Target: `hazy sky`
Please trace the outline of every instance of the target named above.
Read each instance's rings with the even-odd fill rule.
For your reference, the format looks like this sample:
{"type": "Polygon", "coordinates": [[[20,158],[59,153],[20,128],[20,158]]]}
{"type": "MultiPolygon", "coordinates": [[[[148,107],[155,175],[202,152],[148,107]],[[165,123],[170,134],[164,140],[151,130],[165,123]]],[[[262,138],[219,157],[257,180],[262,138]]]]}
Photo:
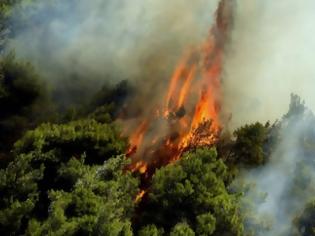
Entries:
{"type": "Polygon", "coordinates": [[[311,109],[315,110],[315,59],[314,55],[315,49],[315,0],[281,0],[277,1],[271,0],[239,0],[238,4],[234,31],[229,52],[226,58],[224,87],[227,109],[233,113],[233,120],[235,125],[250,121],[274,119],[279,118],[287,111],[290,96],[292,92],[300,95],[311,109]]]}

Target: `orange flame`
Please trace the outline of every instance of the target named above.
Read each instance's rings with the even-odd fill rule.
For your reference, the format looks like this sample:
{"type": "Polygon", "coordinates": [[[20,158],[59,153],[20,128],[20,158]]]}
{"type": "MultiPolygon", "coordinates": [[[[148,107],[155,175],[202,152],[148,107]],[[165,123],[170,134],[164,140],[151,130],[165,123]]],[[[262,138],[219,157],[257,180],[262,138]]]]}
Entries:
{"type": "Polygon", "coordinates": [[[193,78],[194,80],[196,70],[196,66],[194,64],[191,69],[186,80],[185,81],[183,87],[181,89],[178,101],[177,109],[178,107],[178,109],[182,107],[183,106],[189,92],[189,89],[191,85],[193,78]]]}
{"type": "Polygon", "coordinates": [[[136,203],[142,202],[141,201],[144,196],[146,192],[145,190],[141,190],[136,197],[135,202],[136,203]]]}
{"type": "Polygon", "coordinates": [[[182,77],[186,69],[186,65],[190,55],[189,54],[184,56],[179,64],[175,70],[171,79],[170,85],[168,91],[166,99],[166,110],[171,104],[171,100],[174,96],[176,91],[177,85],[180,80],[182,77]]]}
{"type": "Polygon", "coordinates": [[[136,152],[138,147],[140,146],[142,142],[146,131],[148,127],[148,121],[146,120],[142,122],[134,133],[130,138],[130,143],[133,145],[128,149],[127,154],[127,156],[129,156],[136,152]]]}
{"type": "MultiPolygon", "coordinates": [[[[150,127],[158,127],[158,122],[151,117],[143,120],[130,138],[131,147],[128,151],[127,155],[132,157],[133,162],[130,167],[130,170],[139,172],[145,174],[153,169],[172,162],[180,157],[188,148],[206,145],[213,145],[218,139],[221,129],[220,115],[221,103],[221,84],[220,79],[222,72],[223,56],[223,52],[232,18],[232,8],[233,0],[221,0],[218,7],[216,21],[210,32],[208,39],[199,47],[190,50],[181,58],[170,79],[170,83],[163,102],[164,106],[163,110],[155,112],[157,114],[164,114],[164,118],[167,122],[169,132],[160,136],[159,129],[156,135],[153,142],[147,142],[143,145],[144,138],[150,127]],[[147,159],[137,156],[137,149],[141,148],[141,154],[147,159]]],[[[140,200],[145,193],[140,192],[140,200]]]]}

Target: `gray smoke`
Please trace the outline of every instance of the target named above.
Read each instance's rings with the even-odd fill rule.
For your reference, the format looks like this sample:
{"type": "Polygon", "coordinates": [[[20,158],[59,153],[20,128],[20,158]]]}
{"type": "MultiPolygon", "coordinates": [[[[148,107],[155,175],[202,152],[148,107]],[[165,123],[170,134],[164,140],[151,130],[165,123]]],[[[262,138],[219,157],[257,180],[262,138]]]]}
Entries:
{"type": "Polygon", "coordinates": [[[9,46],[15,50],[18,57],[29,60],[49,82],[61,89],[65,86],[74,88],[77,82],[83,83],[86,90],[95,90],[104,82],[116,83],[120,80],[125,79],[135,82],[140,90],[146,90],[149,97],[145,100],[153,100],[151,91],[160,89],[167,82],[178,59],[186,48],[192,45],[198,44],[207,36],[218,1],[208,0],[172,0],[94,0],[90,1],[82,0],[52,0],[50,1],[37,1],[33,4],[22,7],[18,6],[15,11],[12,21],[17,27],[14,28],[14,36],[11,40],[9,46]]]}
{"type": "MultiPolygon", "coordinates": [[[[315,69],[314,65],[315,37],[315,2],[311,0],[303,0],[299,1],[291,0],[281,1],[263,0],[238,0],[233,31],[231,37],[231,42],[226,53],[223,85],[224,99],[224,109],[232,114],[231,127],[235,128],[244,124],[258,121],[265,122],[269,120],[273,122],[281,117],[287,110],[290,94],[295,93],[301,96],[311,110],[315,110],[315,69]]],[[[315,126],[314,117],[309,110],[299,116],[289,116],[280,121],[279,140],[267,164],[257,169],[243,171],[242,176],[238,180],[252,183],[255,188],[251,187],[244,200],[243,212],[251,215],[251,220],[247,224],[247,233],[250,234],[250,230],[254,230],[253,235],[290,235],[294,229],[292,221],[303,209],[307,201],[315,196],[314,187],[315,180],[314,149],[315,126]],[[257,223],[253,222],[253,218],[257,218],[257,223]]]]}
{"type": "Polygon", "coordinates": [[[223,90],[224,88],[225,109],[233,114],[232,124],[234,128],[249,122],[275,120],[286,112],[289,101],[290,93],[297,93],[306,100],[308,107],[315,111],[315,69],[314,65],[315,37],[315,2],[311,0],[282,0],[278,1],[268,0],[237,0],[237,7],[235,16],[234,29],[232,33],[231,44],[226,56],[225,72],[223,90]]]}
{"type": "Polygon", "coordinates": [[[252,231],[253,235],[266,235],[270,236],[279,235],[290,235],[297,230],[294,226],[294,220],[303,210],[307,202],[315,197],[315,190],[314,186],[315,182],[315,152],[314,148],[315,140],[315,118],[312,112],[304,107],[302,103],[294,103],[298,106],[291,106],[289,113],[282,119],[277,128],[277,143],[268,163],[261,167],[251,170],[244,170],[241,176],[236,182],[237,186],[240,182],[253,183],[253,187],[245,194],[243,210],[244,215],[249,214],[250,218],[245,225],[248,232],[252,231]],[[258,219],[258,225],[253,224],[253,217],[258,219]],[[249,208],[249,203],[253,204],[249,208]],[[267,227],[263,228],[266,223],[267,227]]]}

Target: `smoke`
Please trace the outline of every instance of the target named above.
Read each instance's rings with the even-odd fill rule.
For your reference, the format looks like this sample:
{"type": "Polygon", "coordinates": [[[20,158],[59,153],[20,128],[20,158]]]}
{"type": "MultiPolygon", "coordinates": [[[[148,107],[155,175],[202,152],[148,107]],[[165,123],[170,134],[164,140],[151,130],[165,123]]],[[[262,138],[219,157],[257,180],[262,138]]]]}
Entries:
{"type": "Polygon", "coordinates": [[[235,128],[247,122],[274,120],[281,116],[285,112],[289,102],[290,93],[297,93],[307,101],[307,106],[314,110],[315,106],[314,88],[315,84],[315,68],[313,64],[314,59],[315,43],[315,2],[311,0],[303,0],[299,1],[291,0],[284,1],[260,0],[238,0],[235,15],[234,27],[229,48],[226,53],[225,74],[223,80],[224,100],[224,108],[233,115],[231,126],[235,128]]]}
{"type": "MultiPolygon", "coordinates": [[[[239,0],[235,11],[234,26],[230,41],[230,45],[226,51],[223,84],[224,110],[232,114],[231,127],[234,128],[244,124],[258,121],[265,122],[269,120],[273,122],[284,114],[288,110],[290,93],[295,93],[301,96],[311,110],[315,110],[315,67],[313,66],[315,46],[315,16],[315,2],[311,0],[297,1],[293,0],[281,1],[239,0]]],[[[238,181],[252,182],[255,188],[251,188],[244,199],[243,213],[251,215],[249,220],[246,224],[247,233],[255,235],[289,235],[295,230],[292,222],[303,209],[307,201],[315,195],[313,186],[315,181],[314,147],[315,126],[314,115],[307,109],[303,114],[284,117],[279,124],[279,139],[271,156],[268,164],[253,170],[244,170],[238,181]],[[247,212],[249,208],[252,213],[247,212]]]]}
{"type": "Polygon", "coordinates": [[[255,188],[251,188],[245,195],[244,201],[246,205],[243,206],[243,213],[249,216],[245,224],[247,231],[252,233],[255,232],[254,235],[292,235],[295,229],[293,223],[295,218],[301,213],[307,202],[311,200],[315,194],[315,163],[314,158],[315,128],[315,118],[312,112],[304,107],[297,97],[293,96],[291,106],[288,114],[282,119],[277,128],[277,143],[268,163],[264,166],[257,169],[249,170],[244,170],[241,176],[237,179],[236,184],[238,185],[239,181],[252,183],[255,188]],[[260,223],[256,225],[252,223],[254,218],[258,218],[260,223]],[[267,229],[264,229],[264,224],[267,218],[269,220],[267,229]],[[250,210],[249,204],[250,202],[254,203],[250,210]],[[252,212],[250,216],[248,209],[252,212]],[[262,200],[260,196],[264,196],[262,200]]]}
{"type": "Polygon", "coordinates": [[[82,93],[90,93],[96,90],[103,82],[116,83],[124,78],[134,82],[138,88],[144,92],[147,100],[152,100],[152,88],[156,91],[163,88],[163,84],[167,81],[176,62],[185,48],[198,43],[206,37],[213,18],[213,14],[217,6],[217,1],[207,0],[176,0],[172,1],[164,0],[95,0],[91,1],[79,0],[51,0],[17,7],[12,19],[14,35],[9,44],[9,48],[15,49],[16,55],[33,63],[43,76],[62,92],[63,103],[67,102],[65,96],[77,87],[83,87],[84,91],[79,90],[74,95],[82,98],[82,93]]]}

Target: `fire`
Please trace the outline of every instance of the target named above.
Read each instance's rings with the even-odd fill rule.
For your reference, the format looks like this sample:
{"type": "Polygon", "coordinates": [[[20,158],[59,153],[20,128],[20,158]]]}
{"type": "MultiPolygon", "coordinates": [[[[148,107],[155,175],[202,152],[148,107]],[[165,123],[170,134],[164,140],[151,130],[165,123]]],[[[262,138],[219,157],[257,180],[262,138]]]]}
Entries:
{"type": "Polygon", "coordinates": [[[193,80],[195,76],[196,68],[194,65],[189,72],[189,73],[186,79],[182,88],[181,89],[179,97],[178,102],[177,108],[179,109],[183,106],[189,92],[189,89],[191,85],[192,81],[193,80]]]}
{"type": "Polygon", "coordinates": [[[141,144],[143,140],[145,132],[146,132],[148,125],[148,121],[146,120],[142,122],[134,133],[130,138],[130,143],[132,143],[132,146],[128,149],[127,156],[129,156],[136,152],[137,149],[141,144]]]}
{"type": "MultiPolygon", "coordinates": [[[[126,155],[132,159],[132,163],[129,168],[132,172],[138,172],[144,175],[150,175],[155,169],[179,159],[183,152],[199,146],[210,146],[216,143],[220,134],[222,128],[220,119],[221,101],[221,84],[220,80],[222,73],[222,69],[224,49],[227,40],[232,18],[232,0],[221,0],[217,11],[215,24],[211,28],[209,36],[205,42],[198,47],[192,48],[185,53],[174,70],[172,77],[171,75],[169,86],[165,94],[162,108],[150,113],[149,117],[143,119],[136,130],[132,134],[130,140],[130,147],[126,155]],[[158,130],[162,122],[164,129],[158,130]],[[154,140],[148,143],[147,139],[154,140]],[[156,118],[153,113],[158,115],[156,118]],[[156,133],[152,134],[155,129],[156,133]]],[[[139,193],[139,199],[143,198],[144,192],[139,193]]]]}
{"type": "MultiPolygon", "coordinates": [[[[177,85],[180,80],[185,72],[187,68],[186,69],[186,65],[190,55],[189,54],[184,56],[180,63],[175,70],[173,75],[171,81],[168,91],[166,101],[166,107],[167,109],[170,105],[171,99],[174,99],[174,95],[176,91],[177,85]]],[[[184,94],[184,91],[183,92],[184,94]]]]}
{"type": "Polygon", "coordinates": [[[141,190],[136,197],[135,202],[135,203],[139,203],[142,199],[146,193],[146,191],[145,190],[141,190]]]}

